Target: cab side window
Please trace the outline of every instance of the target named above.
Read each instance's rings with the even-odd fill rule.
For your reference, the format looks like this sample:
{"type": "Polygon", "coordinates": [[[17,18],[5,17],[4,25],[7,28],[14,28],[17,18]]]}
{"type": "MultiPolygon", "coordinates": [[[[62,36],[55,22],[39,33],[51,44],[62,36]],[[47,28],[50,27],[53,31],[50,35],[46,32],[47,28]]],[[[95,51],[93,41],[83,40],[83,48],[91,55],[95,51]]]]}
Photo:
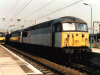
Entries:
{"type": "Polygon", "coordinates": [[[23,32],[23,37],[27,37],[27,32],[23,32]]]}
{"type": "Polygon", "coordinates": [[[53,32],[55,32],[55,25],[53,25],[53,32]]]}
{"type": "Polygon", "coordinates": [[[55,24],[53,26],[53,32],[60,32],[61,30],[61,24],[59,23],[55,24]]]}
{"type": "Polygon", "coordinates": [[[56,26],[56,30],[55,28],[56,32],[60,32],[61,30],[61,26],[62,25],[58,24],[56,26]]]}

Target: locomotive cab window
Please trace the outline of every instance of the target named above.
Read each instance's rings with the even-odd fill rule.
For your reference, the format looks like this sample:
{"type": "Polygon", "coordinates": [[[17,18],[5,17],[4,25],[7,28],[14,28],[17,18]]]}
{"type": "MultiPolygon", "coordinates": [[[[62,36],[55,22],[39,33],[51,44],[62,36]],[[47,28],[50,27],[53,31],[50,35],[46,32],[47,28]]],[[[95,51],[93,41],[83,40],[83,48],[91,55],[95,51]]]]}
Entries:
{"type": "Polygon", "coordinates": [[[5,35],[4,34],[0,34],[0,37],[5,37],[5,35]]]}
{"type": "Polygon", "coordinates": [[[53,32],[60,32],[62,28],[61,29],[61,24],[59,22],[58,24],[54,24],[53,27],[53,32]]]}
{"type": "Polygon", "coordinates": [[[87,24],[80,23],[76,23],[77,30],[82,31],[87,31],[88,27],[87,29],[87,24]]]}
{"type": "Polygon", "coordinates": [[[27,37],[27,32],[23,32],[23,37],[27,37]]]}
{"type": "Polygon", "coordinates": [[[15,34],[11,34],[11,37],[18,37],[18,33],[13,33],[15,34]]]}
{"type": "Polygon", "coordinates": [[[63,29],[64,31],[69,30],[75,30],[75,23],[63,23],[63,29]]]}

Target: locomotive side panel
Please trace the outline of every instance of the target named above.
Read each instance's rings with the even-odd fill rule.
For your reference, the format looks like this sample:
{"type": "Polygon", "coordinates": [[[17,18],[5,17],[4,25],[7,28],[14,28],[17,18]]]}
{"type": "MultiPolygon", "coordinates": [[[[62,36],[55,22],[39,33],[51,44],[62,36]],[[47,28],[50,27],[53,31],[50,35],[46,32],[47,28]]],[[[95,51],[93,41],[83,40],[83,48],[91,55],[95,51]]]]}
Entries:
{"type": "Polygon", "coordinates": [[[29,33],[25,31],[24,33],[23,31],[23,38],[22,36],[23,43],[29,43],[29,33]]]}
{"type": "Polygon", "coordinates": [[[23,43],[27,43],[39,45],[49,46],[53,46],[51,44],[51,36],[52,32],[51,34],[52,30],[51,27],[48,27],[39,29],[33,30],[31,30],[27,32],[27,37],[23,37],[23,43]]]}
{"type": "Polygon", "coordinates": [[[61,32],[56,32],[55,35],[55,47],[60,47],[61,49],[61,32]]]}

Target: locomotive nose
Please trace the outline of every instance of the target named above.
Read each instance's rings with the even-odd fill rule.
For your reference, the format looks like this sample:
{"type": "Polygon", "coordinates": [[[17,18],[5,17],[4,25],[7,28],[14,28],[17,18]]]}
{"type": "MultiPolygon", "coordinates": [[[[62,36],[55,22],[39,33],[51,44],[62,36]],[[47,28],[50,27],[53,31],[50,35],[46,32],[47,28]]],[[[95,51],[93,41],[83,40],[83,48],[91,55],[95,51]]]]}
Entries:
{"type": "Polygon", "coordinates": [[[78,33],[72,32],[74,33],[67,33],[65,39],[64,43],[65,41],[64,45],[65,43],[67,47],[76,47],[85,46],[89,46],[88,42],[89,40],[88,39],[88,35],[89,37],[88,33],[84,33],[76,32],[78,33]]]}

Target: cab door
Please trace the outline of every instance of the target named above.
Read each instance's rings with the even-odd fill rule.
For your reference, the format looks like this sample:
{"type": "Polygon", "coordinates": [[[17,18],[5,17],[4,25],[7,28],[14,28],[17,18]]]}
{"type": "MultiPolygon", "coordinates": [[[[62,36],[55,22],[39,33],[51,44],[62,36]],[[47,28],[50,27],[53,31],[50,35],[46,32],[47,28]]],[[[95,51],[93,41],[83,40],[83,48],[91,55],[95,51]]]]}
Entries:
{"type": "MultiPolygon", "coordinates": [[[[53,24],[52,33],[52,47],[56,47],[55,46],[57,47],[58,38],[60,40],[59,38],[61,38],[61,36],[59,36],[59,34],[62,30],[62,28],[61,23],[55,23],[57,24],[53,24]]],[[[60,44],[61,44],[61,43],[60,42],[60,44]]]]}
{"type": "Polygon", "coordinates": [[[54,47],[55,43],[55,25],[53,25],[52,30],[52,47],[54,47]]]}

